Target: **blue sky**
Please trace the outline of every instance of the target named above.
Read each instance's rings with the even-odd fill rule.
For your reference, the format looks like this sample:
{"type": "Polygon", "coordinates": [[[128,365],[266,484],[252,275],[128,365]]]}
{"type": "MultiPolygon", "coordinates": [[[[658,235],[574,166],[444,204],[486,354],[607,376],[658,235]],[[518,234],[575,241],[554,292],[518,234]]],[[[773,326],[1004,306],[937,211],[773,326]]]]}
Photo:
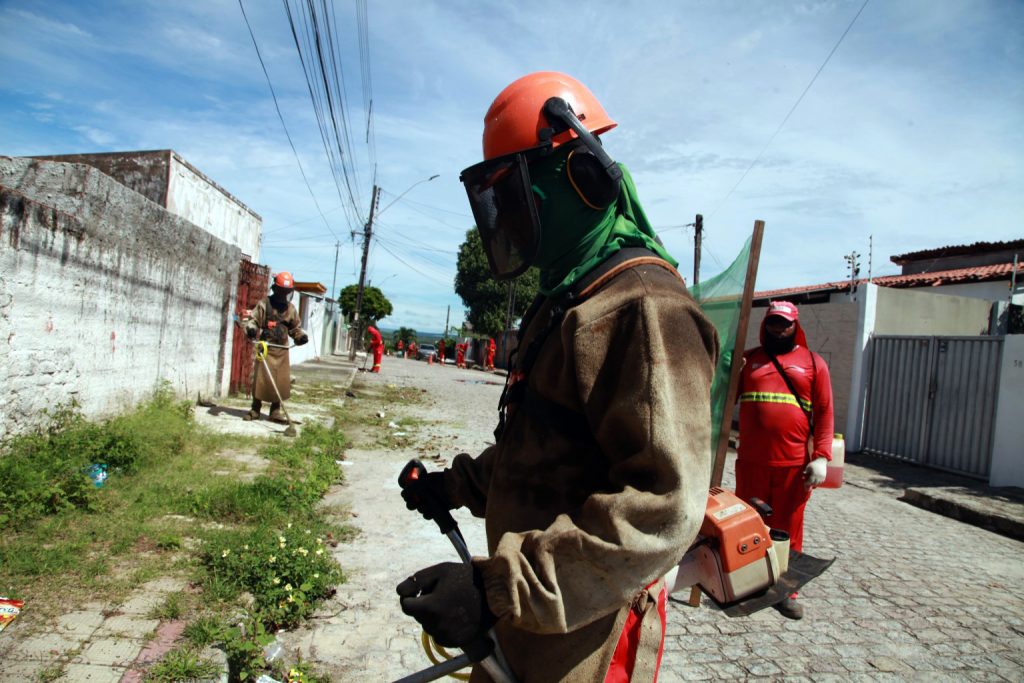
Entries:
{"type": "Polygon", "coordinates": [[[451,305],[452,324],[461,323],[463,308],[453,289],[456,253],[472,220],[457,174],[479,159],[483,115],[495,95],[511,81],[534,70],[563,70],[587,84],[620,126],[605,136],[606,150],[632,170],[644,208],[688,279],[692,273],[693,232],[683,226],[699,212],[706,217],[701,278],[722,270],[760,218],[767,224],[757,288],[777,288],[841,279],[847,275],[844,255],[856,249],[867,275],[869,236],[873,236],[873,274],[898,273],[888,256],[946,245],[1023,238],[1024,199],[1024,2],[871,0],[782,130],[773,135],[860,8],[864,0],[807,2],[503,2],[450,0],[367,3],[374,151],[366,143],[355,1],[334,3],[352,130],[356,211],[346,209],[331,176],[282,2],[244,3],[296,148],[324,218],[318,214],[282,128],[237,2],[223,0],[0,1],[0,154],[19,155],[172,148],[264,217],[263,263],[332,286],[335,244],[339,240],[338,289],[357,280],[359,243],[349,235],[365,218],[374,177],[384,190],[369,274],[396,306],[386,325],[439,330],[451,305]]]}

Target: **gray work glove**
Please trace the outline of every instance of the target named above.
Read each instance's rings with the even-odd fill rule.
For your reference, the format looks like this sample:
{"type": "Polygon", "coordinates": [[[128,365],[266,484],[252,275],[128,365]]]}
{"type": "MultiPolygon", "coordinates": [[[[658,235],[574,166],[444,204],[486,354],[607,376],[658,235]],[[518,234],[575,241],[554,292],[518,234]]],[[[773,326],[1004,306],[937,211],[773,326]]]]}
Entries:
{"type": "Polygon", "coordinates": [[[805,485],[808,489],[818,486],[824,482],[826,477],[828,459],[824,457],[817,457],[810,462],[804,469],[805,485]]]}

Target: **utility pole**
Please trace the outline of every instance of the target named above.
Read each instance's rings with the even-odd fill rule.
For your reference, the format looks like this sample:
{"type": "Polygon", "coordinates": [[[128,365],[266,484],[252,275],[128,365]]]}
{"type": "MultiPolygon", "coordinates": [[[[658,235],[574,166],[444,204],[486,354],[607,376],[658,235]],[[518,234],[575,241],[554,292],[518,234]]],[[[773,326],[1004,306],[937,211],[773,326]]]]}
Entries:
{"type": "Polygon", "coordinates": [[[332,280],[332,286],[330,294],[330,298],[332,302],[332,311],[334,308],[334,301],[337,296],[336,285],[337,271],[338,257],[340,245],[340,241],[336,241],[336,250],[334,266],[334,272],[332,280]]]}
{"type": "Polygon", "coordinates": [[[449,324],[450,318],[450,305],[448,305],[447,310],[446,317],[446,321],[444,331],[442,338],[447,338],[449,324]]]}
{"type": "Polygon", "coordinates": [[[699,284],[699,276],[701,256],[701,248],[703,225],[703,218],[702,214],[697,214],[694,222],[695,232],[695,247],[694,266],[693,285],[699,284]]]}
{"type": "Polygon", "coordinates": [[[365,227],[361,267],[357,293],[356,304],[352,324],[352,330],[359,336],[353,339],[349,354],[350,361],[355,358],[357,344],[362,345],[362,336],[360,332],[360,315],[366,277],[368,255],[372,233],[372,228],[375,211],[379,196],[379,187],[374,184],[368,219],[365,227]]]}
{"type": "Polygon", "coordinates": [[[872,277],[873,248],[873,235],[869,235],[869,254],[868,275],[867,279],[870,284],[872,277]]]}

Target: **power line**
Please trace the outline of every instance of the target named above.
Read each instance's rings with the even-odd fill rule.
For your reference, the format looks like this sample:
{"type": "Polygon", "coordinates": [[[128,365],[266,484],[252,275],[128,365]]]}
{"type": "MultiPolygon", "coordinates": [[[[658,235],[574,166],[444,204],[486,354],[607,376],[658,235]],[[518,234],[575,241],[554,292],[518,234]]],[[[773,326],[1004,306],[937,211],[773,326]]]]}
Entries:
{"type": "Polygon", "coordinates": [[[244,9],[243,0],[239,0],[239,5],[249,32],[260,63],[273,98],[276,110],[289,143],[295,157],[304,182],[308,189],[315,205],[328,230],[335,234],[328,222],[316,199],[305,173],[293,142],[282,115],[277,98],[264,62],[261,55],[253,30],[244,9]]]}
{"type": "Polygon", "coordinates": [[[817,71],[769,139],[735,184],[708,217],[709,219],[714,216],[743,181],[765,152],[785,125],[830,60],[865,8],[870,0],[865,1],[837,41],[817,71]]]}

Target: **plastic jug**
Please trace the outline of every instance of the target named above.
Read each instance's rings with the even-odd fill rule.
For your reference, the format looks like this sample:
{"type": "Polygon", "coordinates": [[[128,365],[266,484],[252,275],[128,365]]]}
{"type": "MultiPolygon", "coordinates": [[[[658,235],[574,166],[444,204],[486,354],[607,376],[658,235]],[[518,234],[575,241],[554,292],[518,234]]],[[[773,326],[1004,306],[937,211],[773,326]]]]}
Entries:
{"type": "Polygon", "coordinates": [[[818,487],[823,488],[837,488],[841,487],[843,480],[843,472],[845,457],[845,442],[842,434],[835,433],[832,444],[832,457],[831,461],[827,463],[827,469],[825,481],[818,487]]]}

